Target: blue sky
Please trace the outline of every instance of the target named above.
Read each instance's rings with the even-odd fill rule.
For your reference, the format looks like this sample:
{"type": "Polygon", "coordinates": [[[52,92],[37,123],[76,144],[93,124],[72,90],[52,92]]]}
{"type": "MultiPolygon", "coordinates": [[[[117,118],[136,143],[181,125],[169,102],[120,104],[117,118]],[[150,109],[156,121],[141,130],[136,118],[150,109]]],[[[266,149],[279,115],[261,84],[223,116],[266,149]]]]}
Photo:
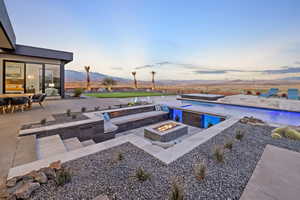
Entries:
{"type": "Polygon", "coordinates": [[[157,72],[158,79],[209,79],[272,79],[293,76],[300,76],[300,0],[198,0],[192,1],[126,0],[111,0],[107,1],[91,0],[28,0],[24,1],[16,0],[5,0],[7,7],[17,38],[17,43],[75,52],[74,53],[74,61],[66,67],[70,69],[83,70],[83,65],[90,65],[93,71],[123,77],[131,77],[131,71],[137,71],[138,79],[149,80],[151,76],[149,72],[153,70],[157,72]]]}

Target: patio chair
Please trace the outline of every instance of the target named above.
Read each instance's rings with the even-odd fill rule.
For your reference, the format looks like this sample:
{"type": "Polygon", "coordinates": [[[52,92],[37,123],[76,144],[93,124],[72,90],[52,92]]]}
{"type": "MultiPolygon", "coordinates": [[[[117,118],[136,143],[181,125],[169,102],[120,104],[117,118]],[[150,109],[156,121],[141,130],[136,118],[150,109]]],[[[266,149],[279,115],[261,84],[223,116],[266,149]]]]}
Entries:
{"type": "Polygon", "coordinates": [[[42,103],[44,102],[44,101],[47,95],[48,94],[35,94],[32,98],[32,103],[39,103],[39,104],[43,109],[44,107],[42,103]]]}
{"type": "Polygon", "coordinates": [[[268,89],[270,90],[266,93],[261,94],[260,96],[262,97],[266,97],[277,96],[277,94],[279,91],[279,89],[277,88],[270,88],[272,89],[268,89]]]}
{"type": "Polygon", "coordinates": [[[30,101],[29,98],[25,97],[18,97],[16,98],[11,98],[11,112],[13,112],[18,109],[21,109],[22,113],[24,110],[28,105],[30,101]]]}
{"type": "Polygon", "coordinates": [[[288,99],[299,100],[299,93],[298,89],[294,88],[289,88],[288,91],[288,96],[287,94],[288,98],[288,99]]]}
{"type": "Polygon", "coordinates": [[[8,109],[9,105],[9,98],[0,98],[0,110],[2,110],[2,113],[5,114],[7,109],[8,109]]]}

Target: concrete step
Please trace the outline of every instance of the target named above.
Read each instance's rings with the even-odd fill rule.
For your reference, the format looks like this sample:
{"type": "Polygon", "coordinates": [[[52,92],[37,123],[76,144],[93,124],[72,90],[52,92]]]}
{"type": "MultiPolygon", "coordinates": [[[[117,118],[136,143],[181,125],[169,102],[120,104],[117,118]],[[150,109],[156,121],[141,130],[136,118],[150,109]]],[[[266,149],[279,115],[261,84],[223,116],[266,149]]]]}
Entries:
{"type": "Polygon", "coordinates": [[[13,163],[14,168],[16,166],[17,166],[25,164],[31,162],[35,161],[39,158],[37,158],[36,147],[36,139],[35,135],[31,135],[27,136],[19,137],[17,139],[17,147],[13,163]]]}
{"type": "Polygon", "coordinates": [[[79,138],[73,137],[75,138],[71,138],[63,140],[63,142],[67,150],[67,151],[71,151],[77,149],[84,147],[83,146],[79,140],[77,139],[79,138]]]}
{"type": "Polygon", "coordinates": [[[59,135],[54,135],[52,136],[44,137],[37,139],[37,153],[38,159],[42,159],[46,158],[59,154],[67,152],[67,150],[64,144],[59,135]]]}
{"type": "Polygon", "coordinates": [[[89,146],[95,144],[97,144],[91,139],[89,140],[87,140],[80,143],[85,147],[85,146],[89,146]]]}

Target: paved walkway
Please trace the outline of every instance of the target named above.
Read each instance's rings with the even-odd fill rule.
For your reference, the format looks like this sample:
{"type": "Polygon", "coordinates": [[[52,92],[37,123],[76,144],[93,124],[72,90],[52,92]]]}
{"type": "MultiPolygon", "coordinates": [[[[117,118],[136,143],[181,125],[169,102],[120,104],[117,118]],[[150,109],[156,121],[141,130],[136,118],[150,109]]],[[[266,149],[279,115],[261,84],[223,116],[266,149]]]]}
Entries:
{"type": "Polygon", "coordinates": [[[49,100],[45,102],[45,109],[41,109],[39,105],[33,105],[32,110],[27,111],[8,114],[4,115],[0,114],[0,177],[0,186],[6,178],[8,171],[12,164],[12,162],[16,148],[16,137],[21,126],[23,124],[31,122],[39,122],[41,119],[46,118],[50,119],[52,114],[57,113],[61,113],[66,112],[67,109],[71,109],[73,111],[80,111],[82,106],[88,109],[94,109],[94,107],[98,106],[102,108],[106,108],[110,106],[130,101],[130,99],[103,99],[89,98],[91,99],[65,100],[49,100]]]}
{"type": "Polygon", "coordinates": [[[267,145],[260,160],[257,165],[255,170],[247,185],[241,198],[241,200],[300,200],[300,153],[276,147],[271,145],[267,145]]]}
{"type": "Polygon", "coordinates": [[[253,95],[246,95],[241,94],[237,95],[227,96],[218,100],[220,102],[225,103],[242,105],[258,107],[258,106],[266,108],[277,109],[287,110],[292,111],[300,111],[300,101],[298,100],[291,100],[286,98],[272,97],[269,98],[261,97],[253,95]]]}

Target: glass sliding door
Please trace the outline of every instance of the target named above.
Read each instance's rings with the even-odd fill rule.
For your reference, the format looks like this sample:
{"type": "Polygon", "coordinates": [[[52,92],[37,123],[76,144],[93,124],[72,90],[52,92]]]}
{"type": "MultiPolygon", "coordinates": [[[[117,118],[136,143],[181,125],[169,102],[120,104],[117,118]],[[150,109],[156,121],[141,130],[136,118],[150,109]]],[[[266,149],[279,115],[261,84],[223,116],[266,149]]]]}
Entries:
{"type": "Polygon", "coordinates": [[[56,96],[60,95],[60,65],[45,64],[45,92],[47,95],[48,96],[56,96]]]}
{"type": "Polygon", "coordinates": [[[25,71],[25,63],[19,62],[5,62],[5,67],[4,72],[5,70],[4,79],[4,88],[6,93],[24,93],[25,91],[25,81],[24,77],[25,71]]]}
{"type": "Polygon", "coordinates": [[[43,83],[43,64],[36,64],[26,63],[26,93],[42,93],[43,83]]]}

